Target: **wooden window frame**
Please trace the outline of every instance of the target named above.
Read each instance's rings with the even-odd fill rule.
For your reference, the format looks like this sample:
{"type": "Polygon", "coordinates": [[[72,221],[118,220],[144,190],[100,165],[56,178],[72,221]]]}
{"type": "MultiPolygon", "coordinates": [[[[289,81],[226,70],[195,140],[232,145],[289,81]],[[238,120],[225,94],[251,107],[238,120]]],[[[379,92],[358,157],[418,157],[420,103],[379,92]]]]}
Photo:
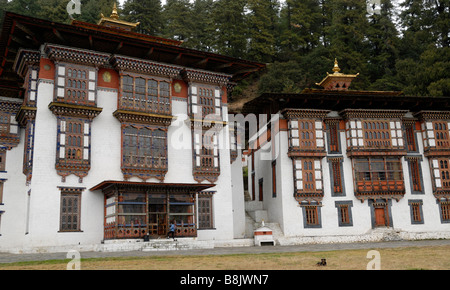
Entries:
{"type": "Polygon", "coordinates": [[[205,194],[199,193],[197,198],[198,210],[197,208],[198,215],[197,213],[198,219],[198,228],[199,230],[206,229],[214,229],[214,225],[213,204],[213,195],[211,194],[205,194]]]}
{"type": "Polygon", "coordinates": [[[422,200],[408,200],[408,204],[410,207],[411,224],[422,224],[424,223],[423,214],[422,208],[423,202],[422,200]]]}
{"type": "Polygon", "coordinates": [[[81,164],[90,162],[90,150],[91,134],[90,130],[91,126],[91,122],[89,119],[69,117],[58,118],[58,141],[57,160],[68,163],[81,164]]]}
{"type": "Polygon", "coordinates": [[[437,202],[439,205],[440,213],[441,223],[450,223],[450,202],[446,201],[437,201],[437,202]]]}
{"type": "Polygon", "coordinates": [[[7,151],[3,149],[1,150],[0,151],[0,172],[5,172],[6,170],[6,156],[7,151]]]}
{"type": "Polygon", "coordinates": [[[87,66],[83,66],[70,63],[60,63],[56,66],[55,75],[55,95],[54,100],[57,102],[62,102],[75,104],[79,105],[96,106],[97,98],[97,71],[95,68],[87,66]],[[74,77],[74,71],[76,74],[74,77]]]}
{"type": "Polygon", "coordinates": [[[412,193],[423,193],[423,184],[420,165],[420,160],[418,159],[410,159],[408,161],[410,177],[411,185],[411,189],[412,193]]]}
{"type": "Polygon", "coordinates": [[[450,190],[450,162],[449,158],[438,158],[440,178],[441,180],[441,189],[446,190],[450,190]]]}
{"type": "Polygon", "coordinates": [[[404,179],[402,165],[400,158],[388,157],[371,157],[369,158],[355,158],[352,163],[353,167],[355,187],[355,192],[374,192],[397,191],[404,191],[404,179]],[[394,164],[398,165],[398,168],[394,169],[388,168],[394,164]],[[363,166],[365,162],[367,166],[363,166]],[[388,162],[393,163],[388,165],[388,162]],[[383,165],[382,169],[380,165],[383,165]],[[395,178],[396,175],[399,178],[395,178]]]}
{"type": "Polygon", "coordinates": [[[415,125],[413,124],[411,125],[409,125],[405,126],[406,146],[408,152],[416,152],[418,151],[417,144],[415,129],[415,125]]]}
{"type": "Polygon", "coordinates": [[[333,123],[329,123],[327,124],[328,128],[328,143],[329,153],[341,153],[340,144],[340,138],[339,122],[335,122],[333,123]]]}
{"type": "Polygon", "coordinates": [[[167,115],[171,115],[171,81],[164,79],[159,79],[142,75],[125,74],[121,76],[121,92],[119,102],[119,108],[128,110],[167,115]]]}
{"type": "Polygon", "coordinates": [[[336,209],[337,207],[338,223],[339,227],[346,227],[353,226],[353,222],[352,213],[351,209],[353,205],[353,201],[336,201],[335,204],[336,209]]]}
{"type": "Polygon", "coordinates": [[[304,227],[307,228],[321,228],[321,219],[320,206],[318,205],[300,205],[303,209],[303,213],[304,227]]]}
{"type": "Polygon", "coordinates": [[[167,138],[167,131],[155,126],[130,124],[124,124],[122,130],[122,167],[128,168],[147,169],[147,170],[154,169],[167,169],[168,165],[167,138]],[[126,160],[132,160],[129,162],[126,160]]]}
{"type": "Polygon", "coordinates": [[[80,223],[81,221],[81,190],[74,191],[70,190],[69,191],[61,190],[60,211],[60,227],[59,232],[81,232],[81,227],[80,223]],[[64,218],[71,218],[71,222],[64,222],[64,218]],[[72,206],[67,205],[68,202],[72,202],[72,206]],[[77,222],[74,225],[74,220],[77,222]],[[76,208],[74,208],[76,204],[76,208]]]}
{"type": "Polygon", "coordinates": [[[388,120],[377,120],[375,121],[363,121],[362,123],[363,127],[364,145],[367,148],[391,148],[392,146],[391,135],[391,131],[388,120]]]}
{"type": "Polygon", "coordinates": [[[436,148],[448,149],[450,146],[449,130],[448,123],[443,121],[436,121],[432,122],[433,125],[434,135],[436,142],[436,148]]]}

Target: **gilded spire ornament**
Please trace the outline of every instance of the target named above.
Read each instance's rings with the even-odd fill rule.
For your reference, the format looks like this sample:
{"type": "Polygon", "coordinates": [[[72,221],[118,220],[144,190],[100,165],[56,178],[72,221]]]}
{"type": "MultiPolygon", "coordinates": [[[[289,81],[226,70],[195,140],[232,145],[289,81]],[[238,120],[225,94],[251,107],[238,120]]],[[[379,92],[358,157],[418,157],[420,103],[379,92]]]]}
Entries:
{"type": "Polygon", "coordinates": [[[321,86],[325,89],[328,90],[337,90],[341,91],[344,90],[348,90],[349,87],[353,79],[357,77],[360,74],[353,75],[340,73],[341,70],[338,63],[337,58],[335,58],[333,70],[334,74],[329,74],[327,71],[327,75],[320,83],[316,83],[316,85],[321,86]]]}
{"type": "Polygon", "coordinates": [[[118,11],[117,4],[115,1],[114,4],[110,17],[105,17],[101,12],[101,18],[99,22],[98,21],[98,25],[114,28],[123,30],[130,31],[134,30],[140,23],[139,22],[135,23],[133,23],[125,21],[119,19],[120,17],[118,11]]]}

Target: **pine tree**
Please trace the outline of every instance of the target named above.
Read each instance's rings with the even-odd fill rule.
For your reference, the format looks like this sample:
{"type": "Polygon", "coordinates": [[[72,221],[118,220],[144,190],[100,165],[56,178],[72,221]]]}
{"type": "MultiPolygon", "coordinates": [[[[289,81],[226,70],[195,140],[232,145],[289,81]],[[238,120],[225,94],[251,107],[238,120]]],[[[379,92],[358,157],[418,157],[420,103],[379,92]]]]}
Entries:
{"type": "Polygon", "coordinates": [[[193,37],[194,23],[194,18],[191,17],[192,6],[189,0],[167,0],[166,5],[165,3],[162,15],[165,25],[164,29],[163,36],[181,41],[188,42],[193,37]]]}
{"type": "Polygon", "coordinates": [[[365,1],[357,0],[334,0],[328,2],[329,11],[331,16],[330,25],[325,28],[330,56],[339,60],[339,65],[344,73],[360,73],[360,75],[352,84],[352,89],[365,89],[369,86],[367,67],[368,55],[366,37],[366,32],[368,28],[368,24],[366,16],[367,10],[365,1]]]}
{"type": "Polygon", "coordinates": [[[368,17],[369,23],[366,35],[367,35],[369,48],[368,49],[368,70],[370,81],[370,88],[376,90],[396,89],[399,87],[390,81],[395,74],[395,63],[398,57],[398,49],[399,43],[398,32],[393,21],[394,14],[393,10],[393,6],[390,0],[382,0],[380,10],[368,17]]]}
{"type": "Polygon", "coordinates": [[[246,0],[216,0],[212,17],[215,24],[214,42],[215,52],[233,57],[246,58],[248,40],[247,38],[248,34],[247,23],[247,18],[244,12],[246,4],[246,0]]]}
{"type": "Polygon", "coordinates": [[[130,22],[139,22],[140,24],[137,28],[137,32],[145,33],[152,35],[161,35],[163,26],[162,11],[161,0],[127,0],[124,4],[122,9],[123,19],[130,22]]]}
{"type": "Polygon", "coordinates": [[[249,43],[248,58],[255,61],[264,62],[269,62],[273,61],[275,54],[275,49],[276,41],[275,30],[277,19],[277,12],[279,3],[273,0],[248,0],[248,19],[249,37],[250,41],[249,43]]]}
{"type": "Polygon", "coordinates": [[[280,36],[280,41],[281,49],[288,58],[292,58],[292,53],[306,54],[319,45],[320,39],[322,34],[322,14],[320,5],[318,0],[286,0],[286,4],[282,10],[282,21],[284,28],[284,30],[280,36]]]}
{"type": "Polygon", "coordinates": [[[212,15],[214,6],[214,0],[195,0],[192,5],[191,16],[190,14],[191,19],[196,19],[193,21],[192,34],[192,38],[184,45],[187,47],[209,52],[213,51],[214,39],[214,24],[212,19],[212,15]]]}

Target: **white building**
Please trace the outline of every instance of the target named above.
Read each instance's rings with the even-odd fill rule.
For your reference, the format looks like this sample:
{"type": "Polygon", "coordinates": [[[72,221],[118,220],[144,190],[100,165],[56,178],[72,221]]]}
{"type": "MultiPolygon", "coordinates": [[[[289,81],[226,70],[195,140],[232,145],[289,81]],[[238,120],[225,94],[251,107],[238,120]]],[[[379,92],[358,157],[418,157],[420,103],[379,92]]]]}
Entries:
{"type": "Polygon", "coordinates": [[[165,238],[172,220],[177,223],[176,238],[189,237],[193,241],[226,241],[244,237],[245,221],[241,158],[239,152],[230,149],[230,132],[227,122],[227,94],[235,82],[264,66],[260,64],[180,47],[180,42],[132,32],[135,24],[120,21],[114,10],[112,16],[102,18],[98,25],[75,21],[69,26],[6,12],[0,43],[1,54],[6,60],[0,68],[0,148],[0,251],[20,252],[53,251],[75,248],[90,250],[113,241],[123,241],[165,238]],[[204,115],[209,115],[211,122],[202,122],[204,115]]]}
{"type": "Polygon", "coordinates": [[[343,75],[336,62],[333,74],[329,74],[320,84],[325,89],[305,89],[301,94],[264,94],[244,105],[243,113],[270,114],[268,122],[260,124],[259,132],[249,139],[248,181],[252,204],[260,203],[259,210],[265,212],[267,222],[279,227],[282,233],[277,242],[281,244],[335,242],[376,241],[390,239],[450,238],[450,184],[449,180],[450,136],[450,123],[449,98],[408,97],[399,92],[348,91],[351,81],[358,75],[343,75]]]}

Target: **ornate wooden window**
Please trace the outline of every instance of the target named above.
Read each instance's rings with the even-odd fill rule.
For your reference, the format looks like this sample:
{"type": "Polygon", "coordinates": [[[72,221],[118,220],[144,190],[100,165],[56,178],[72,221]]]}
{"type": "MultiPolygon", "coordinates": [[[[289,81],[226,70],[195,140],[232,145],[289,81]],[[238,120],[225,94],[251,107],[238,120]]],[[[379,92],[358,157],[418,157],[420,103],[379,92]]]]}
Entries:
{"type": "Polygon", "coordinates": [[[328,123],[328,127],[329,135],[328,133],[329,138],[328,141],[329,149],[330,153],[339,153],[341,152],[340,148],[339,137],[339,122],[332,122],[328,123]]]}
{"type": "Polygon", "coordinates": [[[333,158],[328,158],[329,162],[331,177],[332,192],[332,196],[341,196],[345,195],[344,186],[344,182],[342,174],[343,172],[342,166],[343,158],[341,157],[335,157],[333,158]]]}
{"type": "Polygon", "coordinates": [[[190,114],[194,115],[202,113],[202,117],[209,115],[221,116],[221,96],[220,89],[214,86],[198,85],[195,84],[190,86],[189,90],[190,92],[190,114]]]}
{"type": "Polygon", "coordinates": [[[421,200],[410,200],[409,199],[408,204],[410,207],[411,224],[422,224],[424,223],[423,216],[422,207],[423,201],[421,200]]]}
{"type": "Polygon", "coordinates": [[[148,78],[141,76],[124,75],[122,78],[122,95],[120,101],[120,109],[122,109],[167,115],[171,115],[170,88],[170,83],[167,81],[158,79],[148,78]]]}
{"type": "Polygon", "coordinates": [[[319,202],[322,200],[323,194],[322,170],[321,165],[321,160],[319,159],[300,158],[293,161],[294,169],[295,193],[294,195],[298,202],[307,201],[309,202],[313,200],[319,202]]]}
{"type": "Polygon", "coordinates": [[[209,194],[207,194],[199,193],[198,198],[198,228],[201,229],[210,229],[214,228],[213,217],[213,195],[209,194]]]}
{"type": "Polygon", "coordinates": [[[447,123],[448,122],[435,122],[433,123],[434,129],[434,133],[436,141],[436,148],[440,148],[449,149],[450,147],[449,133],[449,129],[447,123]]]}
{"type": "Polygon", "coordinates": [[[416,152],[417,150],[416,140],[414,126],[415,128],[414,124],[410,125],[405,125],[405,130],[407,149],[408,152],[416,152]]]}
{"type": "Polygon", "coordinates": [[[355,193],[357,197],[362,198],[374,195],[380,194],[397,198],[399,198],[404,195],[404,182],[401,162],[399,158],[384,157],[374,158],[357,158],[353,159],[353,164],[355,183],[355,193]]]}
{"type": "Polygon", "coordinates": [[[130,124],[124,124],[122,132],[123,136],[122,151],[123,155],[122,162],[122,170],[128,177],[133,172],[139,175],[139,173],[147,173],[145,180],[146,179],[152,176],[163,180],[166,171],[168,162],[167,157],[167,133],[165,128],[157,126],[130,124]]]}
{"type": "Polygon", "coordinates": [[[351,201],[336,201],[335,204],[336,207],[338,212],[338,223],[340,227],[343,226],[352,226],[353,224],[352,218],[351,207],[353,206],[353,202],[351,201]]]}
{"type": "Polygon", "coordinates": [[[82,189],[65,189],[61,188],[60,213],[60,231],[67,232],[80,231],[81,206],[81,193],[82,189]]]}
{"type": "Polygon", "coordinates": [[[306,228],[316,228],[321,227],[320,211],[320,207],[317,205],[302,205],[303,212],[304,226],[306,228]]]}
{"type": "MultiPolygon", "coordinates": [[[[450,170],[449,166],[450,164],[450,160],[447,158],[440,158],[438,159],[439,165],[439,174],[436,174],[437,172],[435,171],[435,178],[441,177],[440,178],[440,187],[444,190],[449,190],[450,188],[450,170]]],[[[437,188],[438,187],[438,183],[436,183],[437,188]]]]}
{"type": "Polygon", "coordinates": [[[87,175],[88,171],[90,168],[90,138],[91,134],[90,129],[90,120],[85,118],[63,117],[58,117],[58,124],[57,150],[56,163],[57,172],[64,178],[72,173],[81,178],[87,175]]]}
{"type": "Polygon", "coordinates": [[[448,201],[444,201],[440,200],[439,202],[440,210],[441,222],[444,223],[450,223],[450,202],[448,201]]]}
{"type": "Polygon", "coordinates": [[[0,149],[0,171],[5,171],[6,169],[6,150],[4,149],[0,149]]]}
{"type": "Polygon", "coordinates": [[[306,120],[290,120],[290,146],[302,150],[315,150],[324,148],[322,125],[322,121],[306,120]]]}
{"type": "Polygon", "coordinates": [[[424,121],[421,125],[424,144],[425,155],[427,155],[427,151],[435,149],[448,149],[450,146],[450,124],[446,121],[424,121]]]}
{"type": "Polygon", "coordinates": [[[416,158],[414,159],[409,159],[410,172],[411,178],[412,192],[421,192],[423,191],[421,173],[419,160],[416,158]]]}
{"type": "Polygon", "coordinates": [[[61,102],[83,105],[96,106],[96,100],[97,72],[95,68],[66,63],[58,63],[56,71],[57,75],[55,88],[56,92],[56,101],[61,102]]]}
{"type": "Polygon", "coordinates": [[[23,167],[23,172],[27,177],[27,181],[30,181],[31,179],[33,161],[34,149],[34,143],[35,121],[31,120],[27,122],[26,127],[25,137],[23,167]]]}
{"type": "Polygon", "coordinates": [[[220,173],[219,146],[218,142],[219,142],[217,134],[210,131],[194,130],[193,135],[193,173],[194,177],[198,182],[205,179],[211,182],[216,181],[220,173]]]}
{"type": "Polygon", "coordinates": [[[364,134],[365,146],[369,148],[376,147],[376,148],[385,147],[391,147],[391,143],[390,130],[389,125],[387,121],[363,121],[364,130],[364,134]]]}

